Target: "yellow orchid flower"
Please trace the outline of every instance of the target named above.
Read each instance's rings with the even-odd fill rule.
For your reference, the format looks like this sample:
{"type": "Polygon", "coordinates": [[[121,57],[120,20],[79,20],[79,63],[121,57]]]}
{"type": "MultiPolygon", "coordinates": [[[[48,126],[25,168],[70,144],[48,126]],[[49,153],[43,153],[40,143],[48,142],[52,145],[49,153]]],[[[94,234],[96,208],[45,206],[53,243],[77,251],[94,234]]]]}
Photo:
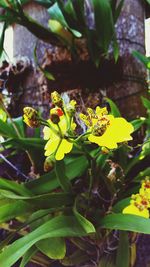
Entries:
{"type": "Polygon", "coordinates": [[[133,204],[130,204],[130,205],[125,208],[124,207],[123,214],[131,214],[139,216],[146,218],[149,218],[149,212],[147,208],[146,208],[142,210],[141,210],[133,204]]]}
{"type": "MultiPolygon", "coordinates": [[[[65,154],[69,153],[72,149],[73,145],[73,143],[64,138],[67,133],[68,127],[67,120],[65,115],[61,115],[63,116],[60,116],[60,120],[57,125],[50,120],[48,120],[50,127],[45,126],[43,130],[44,135],[44,139],[48,141],[45,146],[45,156],[49,156],[53,154],[54,152],[55,158],[56,160],[60,160],[64,158],[65,154]]],[[[76,126],[76,125],[73,121],[71,124],[71,130],[74,130],[76,126]]]]}
{"type": "Polygon", "coordinates": [[[98,144],[100,146],[107,147],[108,149],[112,149],[117,148],[118,144],[118,143],[125,142],[131,140],[132,140],[131,133],[132,133],[134,129],[132,125],[123,118],[116,118],[112,115],[109,115],[106,108],[103,108],[97,107],[95,112],[91,109],[87,110],[88,114],[87,116],[83,114],[80,115],[81,120],[82,119],[89,129],[89,134],[88,138],[90,142],[98,144]]]}
{"type": "Polygon", "coordinates": [[[123,214],[130,214],[137,215],[142,217],[149,218],[149,210],[148,210],[150,206],[150,201],[148,197],[149,197],[145,191],[142,191],[141,193],[141,189],[140,189],[138,194],[135,194],[131,196],[131,200],[129,205],[123,209],[123,214]]]}

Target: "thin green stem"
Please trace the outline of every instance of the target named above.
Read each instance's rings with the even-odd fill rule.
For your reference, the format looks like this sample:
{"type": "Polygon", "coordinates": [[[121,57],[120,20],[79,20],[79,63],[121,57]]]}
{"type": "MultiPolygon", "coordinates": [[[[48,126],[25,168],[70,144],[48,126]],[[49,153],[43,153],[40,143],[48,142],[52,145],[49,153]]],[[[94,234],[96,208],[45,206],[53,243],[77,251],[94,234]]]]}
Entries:
{"type": "Polygon", "coordinates": [[[61,138],[63,138],[62,130],[61,129],[59,123],[57,125],[59,133],[61,138]]]}
{"type": "Polygon", "coordinates": [[[54,153],[54,156],[56,156],[58,150],[62,141],[62,139],[60,139],[56,149],[54,153]]]}
{"type": "Polygon", "coordinates": [[[88,132],[87,130],[87,132],[80,135],[76,140],[76,141],[80,141],[82,138],[83,137],[84,137],[92,133],[91,131],[88,132]]]}

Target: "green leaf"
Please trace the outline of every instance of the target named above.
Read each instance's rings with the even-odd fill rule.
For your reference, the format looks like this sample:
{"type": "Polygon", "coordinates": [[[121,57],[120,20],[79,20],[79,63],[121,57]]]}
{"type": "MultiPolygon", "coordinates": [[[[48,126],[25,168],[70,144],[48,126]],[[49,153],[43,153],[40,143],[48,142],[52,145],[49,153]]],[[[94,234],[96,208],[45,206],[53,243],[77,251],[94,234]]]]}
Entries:
{"type": "Polygon", "coordinates": [[[65,257],[66,251],[66,247],[64,238],[61,238],[58,237],[54,238],[50,238],[44,239],[36,243],[37,248],[44,254],[48,257],[52,259],[63,259],[65,257]]]}
{"type": "Polygon", "coordinates": [[[4,8],[9,6],[7,2],[8,1],[2,0],[1,0],[0,5],[0,6],[4,8]]]}
{"type": "MultiPolygon", "coordinates": [[[[36,243],[36,247],[44,254],[50,258],[55,259],[63,259],[66,253],[66,247],[64,238],[60,237],[55,237],[53,238],[49,238],[41,240],[36,243]]],[[[30,228],[32,231],[34,230],[44,223],[51,219],[51,214],[50,216],[51,209],[47,209],[49,210],[40,210],[32,214],[30,218],[30,228]]]]}
{"type": "Polygon", "coordinates": [[[50,15],[50,19],[55,20],[59,22],[60,22],[60,24],[64,27],[68,28],[68,25],[64,17],[60,8],[59,7],[57,1],[54,5],[47,10],[50,15]]]}
{"type": "Polygon", "coordinates": [[[28,262],[29,264],[30,259],[31,261],[32,256],[36,254],[38,250],[36,247],[37,246],[32,246],[24,255],[21,262],[19,267],[25,267],[28,262]]]}
{"type": "Polygon", "coordinates": [[[4,122],[6,122],[7,118],[7,114],[6,113],[1,107],[0,109],[0,119],[4,122]]]}
{"type": "Polygon", "coordinates": [[[139,173],[134,179],[134,181],[137,181],[135,182],[140,181],[143,179],[147,176],[150,176],[150,167],[147,168],[139,173]]]}
{"type": "Polygon", "coordinates": [[[76,209],[75,207],[73,210],[73,211],[76,218],[80,224],[80,225],[84,227],[83,228],[87,227],[85,228],[91,229],[91,232],[95,232],[95,229],[92,223],[80,214],[76,209]]]}
{"type": "Polygon", "coordinates": [[[3,28],[2,31],[0,38],[0,57],[1,57],[4,50],[4,46],[3,48],[4,44],[5,34],[5,29],[6,31],[8,24],[7,26],[7,22],[4,22],[3,28]]]}
{"type": "MultiPolygon", "coordinates": [[[[26,188],[30,189],[33,194],[40,194],[47,193],[58,187],[59,187],[59,183],[56,177],[56,174],[54,170],[42,176],[38,179],[29,182],[24,184],[25,188],[26,188]]],[[[80,177],[86,170],[88,166],[88,162],[85,156],[72,156],[70,157],[66,157],[65,159],[65,163],[66,167],[65,168],[66,172],[65,175],[71,180],[77,177],[80,177]],[[78,165],[78,169],[77,167],[78,165]]]]}
{"type": "MultiPolygon", "coordinates": [[[[17,128],[21,137],[25,137],[25,132],[23,118],[21,115],[21,117],[13,118],[13,121],[17,128]]],[[[13,125],[12,124],[9,120],[8,124],[9,122],[9,125],[13,125]]]]}
{"type": "Polygon", "coordinates": [[[109,103],[111,110],[111,114],[115,117],[121,117],[121,114],[117,106],[111,99],[107,98],[104,99],[109,103]]]}
{"type": "Polygon", "coordinates": [[[79,26],[78,21],[75,10],[74,9],[73,4],[71,0],[67,0],[65,4],[64,3],[62,0],[58,0],[57,2],[60,9],[66,21],[70,28],[71,28],[75,30],[79,31],[79,26]]]}
{"type": "Polygon", "coordinates": [[[129,247],[130,244],[129,243],[128,233],[126,232],[120,231],[119,234],[119,242],[117,251],[116,266],[117,267],[129,267],[130,264],[129,255],[130,254],[129,247]]]}
{"type": "Polygon", "coordinates": [[[98,165],[101,169],[102,170],[105,166],[105,165],[107,162],[107,160],[110,156],[110,154],[100,154],[99,152],[99,155],[96,159],[97,166],[98,165]]]}
{"type": "Polygon", "coordinates": [[[11,203],[6,204],[0,207],[0,223],[2,223],[14,218],[19,217],[17,216],[23,215],[30,212],[32,209],[33,211],[33,209],[32,205],[20,200],[21,201],[11,201],[11,203]]]}
{"type": "Polygon", "coordinates": [[[141,96],[142,102],[143,104],[146,109],[150,110],[150,100],[146,99],[148,98],[142,97],[141,96]]]}
{"type": "Polygon", "coordinates": [[[55,80],[54,76],[49,72],[43,68],[41,66],[38,61],[36,50],[37,50],[37,44],[34,49],[34,60],[37,65],[38,66],[40,70],[48,80],[55,80]]]}
{"type": "Polygon", "coordinates": [[[112,215],[105,216],[100,222],[100,227],[102,228],[111,229],[116,230],[114,229],[120,230],[138,232],[136,233],[150,234],[150,219],[148,219],[138,216],[134,215],[122,214],[110,214],[112,215]]]}
{"type": "Polygon", "coordinates": [[[141,117],[138,119],[136,119],[130,122],[133,126],[134,127],[134,131],[136,131],[145,123],[146,119],[147,118],[141,117]]]}
{"type": "Polygon", "coordinates": [[[33,194],[29,191],[31,190],[29,190],[21,184],[16,183],[18,182],[10,181],[8,180],[0,177],[0,189],[5,190],[7,190],[18,194],[24,196],[30,196],[33,194]]]}
{"type": "Polygon", "coordinates": [[[17,137],[16,133],[12,127],[12,126],[7,123],[8,122],[2,122],[4,121],[0,119],[0,135],[4,136],[5,137],[17,137]]]}
{"type": "Polygon", "coordinates": [[[82,32],[84,32],[86,27],[85,17],[84,10],[84,0],[75,0],[77,1],[72,1],[73,6],[75,11],[78,22],[80,26],[79,27],[82,32]]]}
{"type": "Polygon", "coordinates": [[[117,5],[114,11],[113,17],[114,21],[114,23],[116,23],[119,16],[121,12],[124,2],[124,0],[121,0],[117,5]]]}
{"type": "MultiPolygon", "coordinates": [[[[77,2],[81,1],[82,0],[77,0],[75,4],[70,1],[69,0],[67,5],[62,4],[61,1],[56,2],[52,7],[48,9],[48,11],[50,15],[50,20],[55,20],[59,22],[63,27],[65,30],[65,28],[69,30],[76,38],[81,37],[81,33],[76,29],[79,29],[82,24],[80,24],[81,20],[81,17],[79,21],[79,17],[82,12],[82,6],[80,6],[80,9],[77,2]],[[78,16],[77,14],[74,8],[77,8],[78,10],[78,16]],[[72,29],[75,28],[76,30],[72,29]],[[73,28],[71,27],[74,26],[73,28]],[[74,18],[72,17],[74,16],[74,18]],[[73,16],[72,15],[73,13],[73,16]]],[[[67,42],[67,37],[66,40],[67,42]]],[[[83,3],[83,0],[82,1],[83,3]]]]}
{"type": "Polygon", "coordinates": [[[93,29],[86,29],[86,35],[87,41],[87,45],[90,57],[95,64],[97,68],[98,66],[99,68],[100,58],[100,47],[99,49],[98,44],[96,44],[95,40],[97,39],[96,35],[96,31],[93,29]]]}
{"type": "Polygon", "coordinates": [[[32,205],[32,204],[36,206],[36,208],[55,208],[73,204],[74,198],[72,195],[65,193],[49,193],[41,195],[33,196],[23,196],[17,195],[11,192],[4,190],[0,190],[0,195],[6,198],[20,200],[24,200],[28,203],[32,205]]]}
{"type": "Polygon", "coordinates": [[[18,148],[24,150],[33,149],[42,150],[44,153],[44,147],[46,143],[45,140],[44,140],[40,138],[12,138],[14,139],[10,139],[2,143],[5,145],[10,145],[16,148],[18,148]]]}
{"type": "MultiPolygon", "coordinates": [[[[10,243],[10,241],[12,241],[15,237],[17,232],[24,228],[25,227],[29,225],[30,225],[31,229],[32,229],[33,222],[35,225],[35,222],[42,218],[43,218],[49,214],[50,212],[54,212],[54,209],[45,209],[43,210],[39,210],[32,213],[30,217],[29,215],[29,219],[26,220],[25,223],[24,223],[13,232],[7,236],[4,240],[0,242],[0,251],[10,243]]],[[[10,203],[10,200],[6,198],[5,203],[7,199],[7,204],[8,203],[10,203]]]]}
{"type": "Polygon", "coordinates": [[[112,211],[115,213],[121,213],[124,208],[129,205],[131,198],[127,198],[123,199],[118,202],[113,206],[112,211]]]}
{"type": "Polygon", "coordinates": [[[59,161],[56,161],[55,166],[55,171],[56,177],[62,189],[66,192],[71,192],[72,190],[71,184],[67,176],[66,175],[66,167],[63,160],[59,161]]]}
{"type": "Polygon", "coordinates": [[[95,26],[97,34],[98,42],[99,45],[103,52],[103,53],[107,53],[108,49],[114,33],[114,25],[111,7],[110,4],[110,2],[105,0],[101,0],[97,1],[98,0],[93,0],[93,4],[95,21],[95,26]]]}
{"type": "Polygon", "coordinates": [[[135,50],[136,51],[131,52],[133,53],[131,54],[144,64],[147,69],[150,69],[150,58],[147,57],[139,52],[135,50]]]}
{"type": "Polygon", "coordinates": [[[113,52],[115,63],[117,62],[119,55],[119,46],[117,40],[117,39],[115,32],[112,40],[113,50],[113,52]]]}
{"type": "Polygon", "coordinates": [[[56,217],[45,223],[32,232],[21,238],[17,240],[6,248],[0,255],[0,260],[1,266],[6,267],[10,267],[21,257],[37,242],[44,239],[51,237],[66,237],[85,236],[91,233],[91,227],[89,228],[86,224],[84,227],[80,225],[76,218],[73,216],[65,216],[61,215],[57,217],[56,217]]]}

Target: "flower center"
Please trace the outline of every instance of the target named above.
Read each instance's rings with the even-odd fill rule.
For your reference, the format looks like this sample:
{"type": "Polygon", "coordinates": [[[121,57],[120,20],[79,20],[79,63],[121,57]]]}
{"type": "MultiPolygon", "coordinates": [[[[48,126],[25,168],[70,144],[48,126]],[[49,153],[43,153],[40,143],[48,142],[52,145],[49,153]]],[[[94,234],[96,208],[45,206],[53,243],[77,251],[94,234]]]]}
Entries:
{"type": "Polygon", "coordinates": [[[135,199],[134,204],[139,210],[139,211],[143,211],[143,210],[148,208],[149,204],[149,202],[147,198],[143,196],[140,195],[140,197],[139,195],[140,199],[135,198],[137,199],[135,199]]]}
{"type": "Polygon", "coordinates": [[[103,116],[97,119],[97,123],[93,125],[92,130],[92,134],[96,136],[102,136],[105,132],[110,124],[110,120],[105,116],[103,116]]]}

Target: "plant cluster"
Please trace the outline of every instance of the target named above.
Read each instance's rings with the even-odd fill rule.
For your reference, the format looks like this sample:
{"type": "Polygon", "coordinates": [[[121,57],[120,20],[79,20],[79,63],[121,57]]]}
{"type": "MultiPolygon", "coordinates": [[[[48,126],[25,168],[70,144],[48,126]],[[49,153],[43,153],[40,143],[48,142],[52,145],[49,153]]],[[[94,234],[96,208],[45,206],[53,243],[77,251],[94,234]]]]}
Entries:
{"type": "MultiPolygon", "coordinates": [[[[147,162],[150,151],[149,149],[150,101],[143,97],[143,102],[148,111],[147,117],[128,122],[123,118],[115,104],[109,98],[107,100],[112,110],[108,112],[106,107],[93,109],[87,108],[84,113],[78,114],[77,109],[77,103],[73,100],[65,104],[60,94],[56,91],[51,94],[52,106],[48,120],[44,120],[36,109],[25,107],[23,117],[11,120],[1,98],[1,116],[0,120],[1,148],[1,162],[11,163],[9,158],[14,154],[18,155],[22,149],[29,157],[35,170],[41,165],[47,173],[33,179],[21,172],[10,180],[0,177],[0,219],[1,227],[11,232],[0,244],[1,251],[0,260],[3,267],[11,267],[18,259],[23,258],[19,266],[24,267],[30,260],[36,261],[39,251],[51,259],[60,260],[63,265],[83,265],[90,261],[103,266],[110,260],[113,266],[120,266],[123,256],[127,267],[132,259],[128,256],[132,248],[128,231],[150,234],[149,210],[150,200],[150,168],[141,169],[143,162],[147,162]],[[143,144],[134,148],[128,145],[128,141],[132,139],[133,132],[139,130],[142,125],[147,125],[146,137],[143,144]],[[108,240],[113,240],[114,229],[119,239],[118,249],[114,251],[116,257],[108,258],[102,251],[108,240]],[[24,122],[35,130],[35,137],[26,137],[24,122]],[[40,125],[43,125],[43,138],[38,137],[40,125]],[[9,224],[11,219],[17,223],[12,230],[9,224]],[[73,247],[74,252],[70,255],[68,251],[68,241],[69,247],[73,247]],[[16,241],[12,242],[17,232],[19,236],[16,241]],[[122,253],[120,250],[125,242],[126,246],[122,253]],[[139,168],[139,172],[134,172],[135,168],[139,168]],[[44,150],[46,158],[43,158],[44,150]]],[[[39,263],[43,264],[45,259],[41,256],[39,263]]]]}
{"type": "MultiPolygon", "coordinates": [[[[149,218],[150,200],[150,169],[149,165],[150,145],[150,101],[143,97],[142,102],[147,111],[147,116],[139,118],[129,122],[122,117],[116,105],[110,99],[106,99],[111,110],[105,107],[87,108],[83,113],[79,113],[78,104],[73,100],[65,102],[60,94],[56,91],[51,94],[51,106],[48,120],[44,120],[39,111],[31,107],[24,107],[23,116],[13,119],[6,108],[2,95],[0,95],[0,167],[4,165],[13,170],[13,174],[9,171],[0,177],[0,227],[6,230],[6,236],[0,243],[0,266],[5,267],[11,267],[19,260],[20,267],[24,267],[31,261],[37,262],[42,266],[47,266],[55,260],[60,260],[64,266],[95,266],[127,267],[134,265],[135,236],[139,233],[150,234],[150,222],[149,218]],[[23,165],[31,166],[31,172],[27,169],[23,170],[17,167],[17,162],[22,152],[26,156],[23,165]],[[132,137],[143,129],[144,137],[140,144],[133,145],[132,137]],[[33,134],[31,138],[26,135],[27,126],[33,128],[33,134]],[[12,164],[15,159],[16,164],[12,164]]],[[[116,60],[118,56],[118,51],[115,34],[115,24],[120,13],[124,1],[108,0],[93,0],[89,1],[77,0],[35,0],[35,2],[47,8],[50,18],[47,29],[24,12],[23,5],[31,1],[25,0],[0,0],[1,11],[0,22],[4,22],[0,43],[0,54],[2,54],[6,28],[14,23],[23,25],[40,39],[55,45],[68,47],[74,56],[77,52],[77,40],[84,38],[91,60],[98,66],[101,58],[108,56],[108,49],[112,43],[116,60]]],[[[149,59],[135,50],[134,54],[149,69],[149,59]]],[[[52,74],[47,73],[39,66],[46,76],[53,80],[52,74]]],[[[35,47],[35,60],[38,66],[35,47]]]]}

